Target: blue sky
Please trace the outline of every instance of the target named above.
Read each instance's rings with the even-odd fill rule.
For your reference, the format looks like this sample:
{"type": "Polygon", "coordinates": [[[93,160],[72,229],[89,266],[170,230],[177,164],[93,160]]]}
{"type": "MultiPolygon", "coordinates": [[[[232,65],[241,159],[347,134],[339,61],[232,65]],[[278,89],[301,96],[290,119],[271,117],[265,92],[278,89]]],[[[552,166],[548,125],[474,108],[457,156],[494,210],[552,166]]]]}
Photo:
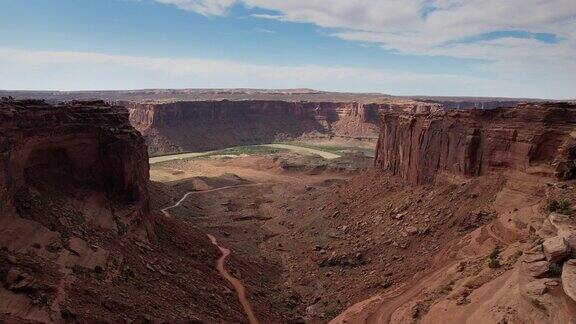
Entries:
{"type": "Polygon", "coordinates": [[[0,0],[0,89],[44,89],[67,90],[155,88],[190,88],[230,87],[289,88],[309,87],[323,90],[380,92],[396,94],[511,96],[523,97],[576,98],[576,0],[509,0],[503,5],[501,1],[443,0],[346,0],[97,0],[0,0]],[[478,8],[489,13],[484,17],[478,14],[478,8]]]}

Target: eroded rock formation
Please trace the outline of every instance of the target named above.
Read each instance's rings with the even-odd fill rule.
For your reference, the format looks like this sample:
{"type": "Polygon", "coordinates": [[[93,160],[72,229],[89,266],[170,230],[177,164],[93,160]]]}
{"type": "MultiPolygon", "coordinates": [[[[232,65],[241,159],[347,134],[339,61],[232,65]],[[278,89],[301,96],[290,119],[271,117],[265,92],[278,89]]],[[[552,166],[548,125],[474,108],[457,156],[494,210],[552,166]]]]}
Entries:
{"type": "MultiPolygon", "coordinates": [[[[161,204],[171,204],[170,197],[161,196],[159,201],[150,200],[149,190],[156,190],[149,180],[148,155],[142,135],[130,125],[128,112],[124,107],[112,106],[100,101],[66,103],[53,106],[41,101],[15,101],[7,98],[0,101],[0,323],[40,323],[151,322],[242,322],[242,314],[237,308],[234,295],[210,298],[221,292],[224,283],[212,265],[219,255],[200,231],[186,221],[161,216],[156,212],[161,204]]],[[[269,312],[262,318],[276,318],[269,312]]]]}
{"type": "MultiPolygon", "coordinates": [[[[67,227],[66,222],[59,217],[63,211],[77,215],[89,224],[111,231],[117,235],[121,235],[135,226],[144,228],[150,234],[147,181],[149,176],[146,147],[141,136],[129,123],[127,111],[120,107],[110,106],[101,101],[89,102],[76,102],[53,106],[40,101],[1,101],[0,107],[0,201],[3,219],[11,215],[34,220],[49,228],[67,227]]],[[[9,244],[5,235],[0,243],[9,244]]]]}
{"type": "Polygon", "coordinates": [[[410,102],[406,103],[378,103],[364,104],[357,102],[305,102],[262,100],[221,100],[219,101],[180,101],[164,103],[152,102],[126,102],[122,103],[130,110],[131,122],[145,137],[149,146],[150,153],[155,154],[183,151],[193,151],[214,149],[238,145],[259,144],[304,137],[315,137],[328,138],[335,137],[359,139],[371,141],[377,138],[378,112],[386,110],[403,110],[419,112],[439,110],[439,105],[434,104],[410,102]]]}
{"type": "Polygon", "coordinates": [[[573,178],[576,174],[576,105],[572,104],[552,103],[548,104],[524,104],[511,108],[501,108],[489,110],[444,111],[440,112],[419,114],[388,112],[381,113],[382,122],[380,136],[378,142],[375,162],[378,167],[398,175],[414,183],[432,182],[440,175],[468,177],[481,175],[500,170],[516,170],[528,173],[553,176],[563,179],[573,178]]]}

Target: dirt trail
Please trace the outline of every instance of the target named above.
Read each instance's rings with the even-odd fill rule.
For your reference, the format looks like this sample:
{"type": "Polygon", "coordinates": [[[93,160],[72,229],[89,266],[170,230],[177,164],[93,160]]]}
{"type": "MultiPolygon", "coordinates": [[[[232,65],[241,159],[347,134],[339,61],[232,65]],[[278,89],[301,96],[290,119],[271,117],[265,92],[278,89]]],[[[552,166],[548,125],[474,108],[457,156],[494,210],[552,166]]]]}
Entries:
{"type": "Polygon", "coordinates": [[[286,149],[294,152],[299,153],[304,155],[309,154],[321,156],[322,158],[329,159],[333,159],[338,158],[341,156],[336,154],[316,149],[300,146],[285,144],[266,144],[265,146],[276,148],[286,149]]]}
{"type": "MultiPolygon", "coordinates": [[[[340,155],[318,149],[315,149],[301,146],[285,144],[264,144],[262,145],[252,145],[255,147],[262,146],[285,149],[298,153],[306,155],[317,155],[322,157],[326,159],[334,159],[340,157],[340,155]]],[[[170,161],[177,160],[186,159],[204,156],[218,152],[218,150],[213,151],[198,152],[184,153],[180,153],[168,155],[153,157],[149,158],[149,164],[153,164],[170,161]]]]}
{"type": "Polygon", "coordinates": [[[216,265],[217,269],[222,277],[232,284],[237,294],[239,300],[244,309],[250,323],[253,324],[257,324],[259,323],[253,311],[250,303],[247,299],[245,293],[245,288],[243,284],[236,278],[229,274],[226,270],[224,266],[226,259],[231,251],[228,249],[219,245],[216,239],[213,235],[207,234],[212,244],[216,246],[221,251],[222,255],[217,261],[216,265]]]}
{"type": "Polygon", "coordinates": [[[259,186],[263,184],[257,183],[252,183],[250,184],[238,185],[221,187],[207,190],[195,191],[191,191],[184,194],[182,198],[177,202],[173,205],[161,209],[161,212],[165,214],[166,216],[170,216],[169,212],[167,211],[171,209],[180,206],[188,197],[189,196],[193,194],[201,194],[215,192],[229,189],[233,189],[237,188],[246,187],[259,186]]]}
{"type": "MultiPolygon", "coordinates": [[[[212,244],[216,246],[221,251],[222,255],[216,262],[216,267],[220,275],[229,282],[231,283],[235,290],[238,298],[248,318],[250,324],[259,324],[259,323],[253,311],[250,303],[246,297],[244,285],[239,280],[228,273],[224,267],[225,262],[231,251],[224,247],[219,245],[215,237],[208,233],[207,235],[212,244]]],[[[252,183],[243,185],[229,186],[200,191],[194,191],[188,192],[182,196],[182,198],[173,205],[166,207],[161,210],[166,216],[170,216],[168,210],[176,207],[180,205],[185,201],[187,197],[193,194],[209,193],[229,189],[244,187],[257,186],[262,185],[259,183],[252,183]]]]}

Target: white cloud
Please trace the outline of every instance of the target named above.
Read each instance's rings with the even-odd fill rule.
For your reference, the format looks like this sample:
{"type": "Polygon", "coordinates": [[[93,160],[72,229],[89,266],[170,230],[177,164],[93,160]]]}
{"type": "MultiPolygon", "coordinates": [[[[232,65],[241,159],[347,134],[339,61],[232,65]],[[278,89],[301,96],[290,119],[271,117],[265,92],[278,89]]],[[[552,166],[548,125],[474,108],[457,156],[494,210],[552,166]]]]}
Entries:
{"type": "Polygon", "coordinates": [[[206,16],[222,16],[226,14],[229,8],[235,4],[236,0],[153,0],[160,3],[173,5],[179,8],[184,10],[193,11],[206,16]]]}
{"type": "Polygon", "coordinates": [[[250,64],[233,61],[191,58],[167,58],[115,55],[100,53],[49,51],[35,51],[0,48],[0,89],[33,89],[66,90],[164,88],[196,87],[201,88],[243,87],[260,88],[299,88],[304,87],[337,91],[370,91],[391,93],[400,95],[421,94],[456,95],[529,96],[554,97],[563,95],[563,89],[554,88],[554,94],[546,89],[536,89],[527,84],[451,74],[426,74],[406,73],[377,69],[331,67],[315,65],[297,66],[277,66],[250,64]]]}
{"type": "MultiPolygon", "coordinates": [[[[576,1],[572,0],[394,0],[332,0],[328,3],[323,0],[242,0],[247,6],[272,10],[277,14],[260,15],[260,17],[284,21],[312,23],[322,27],[334,29],[333,35],[344,39],[378,43],[384,47],[404,53],[417,54],[440,54],[452,56],[450,52],[437,50],[464,39],[498,31],[524,31],[532,33],[550,33],[559,36],[560,43],[571,44],[571,50],[576,50],[574,43],[576,36],[576,1]],[[431,10],[424,16],[424,12],[427,8],[431,10]]],[[[467,57],[482,59],[491,59],[482,53],[475,55],[468,54],[467,57]]],[[[555,49],[562,50],[560,44],[555,49]]],[[[550,48],[556,47],[549,44],[550,48]]]]}
{"type": "MultiPolygon", "coordinates": [[[[328,29],[328,34],[339,38],[364,44],[371,43],[402,54],[425,55],[436,55],[484,61],[477,67],[484,71],[490,71],[511,77],[515,72],[538,78],[543,73],[558,73],[558,79],[574,80],[576,72],[576,0],[329,0],[236,0],[247,7],[269,10],[267,14],[257,13],[252,16],[288,22],[309,23],[328,29]],[[555,42],[545,42],[532,38],[518,38],[482,39],[482,35],[503,31],[524,32],[532,35],[543,33],[555,35],[555,42]]],[[[202,5],[223,8],[216,14],[220,14],[232,5],[234,1],[204,0],[202,5]]],[[[196,3],[198,1],[156,0],[162,2],[196,3]]],[[[190,10],[198,11],[192,6],[190,10]]]]}

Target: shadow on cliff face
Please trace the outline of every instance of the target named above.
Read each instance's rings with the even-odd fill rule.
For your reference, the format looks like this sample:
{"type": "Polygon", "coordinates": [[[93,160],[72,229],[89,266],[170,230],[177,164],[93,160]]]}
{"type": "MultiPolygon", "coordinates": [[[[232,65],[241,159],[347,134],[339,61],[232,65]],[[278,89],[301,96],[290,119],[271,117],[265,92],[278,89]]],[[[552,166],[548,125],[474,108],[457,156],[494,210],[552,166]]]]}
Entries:
{"type": "Polygon", "coordinates": [[[302,138],[316,138],[329,139],[337,137],[373,140],[377,137],[377,110],[386,108],[378,104],[364,105],[355,102],[298,102],[276,101],[224,101],[205,101],[162,103],[126,103],[131,113],[131,123],[145,136],[150,154],[162,154],[185,151],[198,151],[218,149],[241,145],[263,144],[302,138]]]}

